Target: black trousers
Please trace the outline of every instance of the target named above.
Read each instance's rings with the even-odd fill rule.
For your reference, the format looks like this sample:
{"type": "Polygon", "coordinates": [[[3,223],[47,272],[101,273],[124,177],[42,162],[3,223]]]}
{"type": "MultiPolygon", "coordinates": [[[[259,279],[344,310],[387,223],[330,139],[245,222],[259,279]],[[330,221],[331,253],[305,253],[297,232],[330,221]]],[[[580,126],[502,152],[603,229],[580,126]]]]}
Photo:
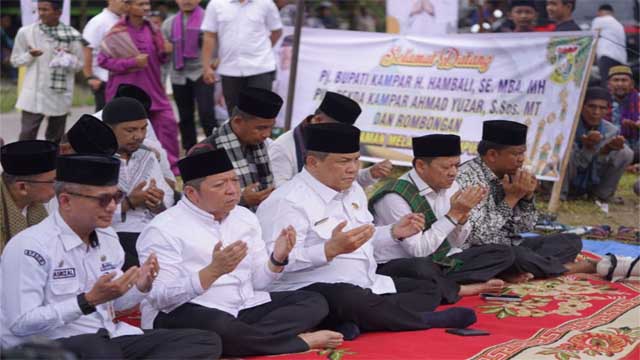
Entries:
{"type": "Polygon", "coordinates": [[[275,79],[275,71],[245,77],[221,76],[223,93],[229,114],[231,116],[233,110],[237,104],[240,92],[247,87],[253,87],[271,90],[273,82],[275,79]]]}
{"type": "MultiPolygon", "coordinates": [[[[19,137],[19,140],[35,140],[37,137],[38,131],[41,124],[45,117],[45,114],[37,114],[26,111],[22,111],[21,122],[21,129],[19,137]]],[[[54,142],[58,144],[64,134],[67,114],[59,116],[48,116],[48,121],[45,133],[45,139],[54,142]]]]}
{"type": "Polygon", "coordinates": [[[122,270],[125,271],[133,266],[139,266],[139,260],[137,251],[136,246],[137,240],[140,234],[141,233],[122,232],[118,232],[119,241],[125,253],[125,261],[122,270]]]}
{"type": "Polygon", "coordinates": [[[95,107],[95,111],[97,112],[103,109],[106,103],[105,98],[105,96],[106,82],[101,82],[101,83],[100,87],[96,90],[91,89],[94,96],[95,107]]]}
{"type": "Polygon", "coordinates": [[[610,68],[617,65],[621,65],[618,61],[611,58],[607,56],[603,55],[598,60],[598,68],[601,80],[601,86],[606,89],[608,88],[608,73],[610,68]]]}
{"type": "Polygon", "coordinates": [[[428,329],[429,327],[422,317],[424,313],[433,311],[441,302],[441,295],[436,283],[430,280],[421,280],[402,278],[393,278],[397,293],[381,295],[374,294],[371,290],[347,283],[315,283],[301,289],[322,294],[326,299],[329,305],[329,314],[321,326],[325,328],[334,328],[342,323],[351,322],[356,324],[362,332],[377,331],[402,331],[428,329]]]}
{"type": "Polygon", "coordinates": [[[203,130],[206,137],[210,136],[214,128],[217,127],[215,116],[214,91],[214,85],[208,85],[200,78],[196,81],[187,79],[185,85],[172,84],[174,95],[180,118],[179,126],[181,137],[182,147],[186,152],[197,143],[197,133],[195,123],[195,109],[197,103],[198,116],[203,130]]]}
{"type": "Polygon", "coordinates": [[[167,314],[160,312],[154,321],[154,328],[195,328],[212,331],[220,335],[222,339],[224,357],[240,357],[256,355],[271,355],[287,353],[303,352],[309,350],[308,345],[297,335],[315,327],[324,319],[328,312],[327,303],[323,297],[313,292],[296,291],[270,293],[272,301],[268,303],[240,311],[237,318],[223,311],[190,303],[185,304],[167,314]]]}
{"type": "Polygon", "coordinates": [[[217,334],[208,331],[191,329],[185,329],[169,330],[165,329],[155,330],[145,330],[143,335],[136,335],[122,336],[110,339],[106,330],[102,329],[95,334],[88,334],[69,337],[55,340],[65,349],[72,352],[80,359],[154,359],[158,358],[175,359],[217,359],[221,356],[222,344],[220,338],[217,334]]]}
{"type": "Polygon", "coordinates": [[[582,242],[580,237],[574,234],[554,234],[552,235],[535,237],[525,239],[519,246],[512,246],[515,254],[515,262],[513,267],[509,271],[515,273],[530,272],[537,278],[543,278],[561,275],[568,270],[563,265],[568,263],[573,262],[582,249],[582,242]]]}

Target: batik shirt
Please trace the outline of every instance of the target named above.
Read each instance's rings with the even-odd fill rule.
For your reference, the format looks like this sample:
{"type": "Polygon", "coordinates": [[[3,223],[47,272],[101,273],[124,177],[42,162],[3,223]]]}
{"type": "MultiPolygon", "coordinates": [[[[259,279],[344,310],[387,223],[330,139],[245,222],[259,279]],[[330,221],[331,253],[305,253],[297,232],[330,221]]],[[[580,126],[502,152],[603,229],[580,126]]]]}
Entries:
{"type": "Polygon", "coordinates": [[[486,186],[489,191],[487,196],[472,210],[468,221],[471,225],[471,233],[462,247],[465,248],[488,244],[518,245],[522,240],[521,233],[531,231],[536,223],[537,215],[533,200],[521,199],[512,210],[505,200],[505,193],[500,180],[482,160],[479,156],[461,165],[457,180],[462,189],[476,185],[486,186]]]}

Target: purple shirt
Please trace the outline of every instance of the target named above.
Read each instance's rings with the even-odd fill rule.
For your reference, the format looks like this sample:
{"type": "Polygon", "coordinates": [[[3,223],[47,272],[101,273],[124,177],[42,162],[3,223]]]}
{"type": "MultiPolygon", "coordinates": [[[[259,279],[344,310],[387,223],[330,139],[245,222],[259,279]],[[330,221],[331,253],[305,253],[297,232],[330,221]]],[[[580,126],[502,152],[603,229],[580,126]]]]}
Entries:
{"type": "Polygon", "coordinates": [[[161,81],[161,64],[165,63],[169,60],[169,56],[162,51],[165,49],[157,49],[155,45],[153,31],[149,22],[145,21],[144,25],[138,28],[130,23],[128,19],[126,21],[128,33],[140,52],[148,55],[148,63],[146,67],[142,69],[130,70],[136,68],[136,62],[135,58],[112,58],[100,51],[98,58],[98,64],[109,71],[109,79],[106,86],[106,100],[109,101],[115,94],[117,87],[121,84],[133,84],[145,90],[152,100],[151,111],[172,109],[170,102],[165,92],[165,88],[161,81]]]}

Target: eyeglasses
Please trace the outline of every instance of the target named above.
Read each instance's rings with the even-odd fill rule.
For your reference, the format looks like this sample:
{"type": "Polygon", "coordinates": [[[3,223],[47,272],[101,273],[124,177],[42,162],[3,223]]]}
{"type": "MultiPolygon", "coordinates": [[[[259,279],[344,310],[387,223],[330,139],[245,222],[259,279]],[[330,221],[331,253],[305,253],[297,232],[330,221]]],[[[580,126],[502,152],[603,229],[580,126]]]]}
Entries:
{"type": "Polygon", "coordinates": [[[122,201],[124,197],[124,193],[122,191],[118,191],[112,194],[104,194],[99,196],[95,196],[66,191],[68,194],[81,197],[97,200],[99,205],[104,208],[111,204],[111,201],[115,201],[116,204],[118,204],[122,201]]]}

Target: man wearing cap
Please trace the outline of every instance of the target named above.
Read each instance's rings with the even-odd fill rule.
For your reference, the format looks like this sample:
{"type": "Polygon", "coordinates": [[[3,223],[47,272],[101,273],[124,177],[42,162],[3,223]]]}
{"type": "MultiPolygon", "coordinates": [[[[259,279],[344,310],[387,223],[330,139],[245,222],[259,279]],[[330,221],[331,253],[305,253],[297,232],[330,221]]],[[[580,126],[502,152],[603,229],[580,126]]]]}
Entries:
{"type": "Polygon", "coordinates": [[[459,171],[457,181],[463,190],[473,186],[482,186],[488,188],[488,194],[470,213],[468,219],[471,230],[466,242],[461,245],[463,249],[490,244],[510,245],[515,254],[515,264],[504,276],[507,281],[514,282],[526,281],[533,277],[540,278],[559,275],[568,272],[588,272],[594,270],[594,264],[590,262],[573,263],[582,246],[581,239],[575,234],[561,234],[523,239],[520,234],[531,231],[536,221],[537,215],[534,202],[534,192],[538,184],[535,176],[522,168],[525,158],[527,135],[527,126],[516,122],[504,120],[492,120],[483,122],[482,139],[477,146],[479,156],[462,164],[459,171]]]}
{"type": "Polygon", "coordinates": [[[149,298],[142,305],[142,325],[148,328],[198,328],[217,332],[223,340],[223,356],[231,357],[303,352],[313,348],[337,347],[342,342],[342,335],[329,331],[307,332],[321,322],[328,312],[326,301],[321,295],[311,292],[277,292],[269,293],[264,290],[272,281],[280,277],[288,256],[296,241],[295,229],[283,227],[275,240],[276,245],[271,255],[267,253],[258,221],[255,215],[245,208],[237,206],[240,195],[238,176],[224,149],[210,150],[198,149],[178,163],[185,185],[185,195],[178,204],[154,219],[141,235],[138,246],[141,262],[155,252],[163,266],[156,285],[149,298]]]}
{"type": "Polygon", "coordinates": [[[0,147],[0,160],[3,170],[0,179],[0,255],[9,240],[17,234],[28,227],[39,223],[48,215],[44,205],[54,196],[53,185],[55,174],[55,164],[58,147],[53,142],[38,140],[26,140],[12,143],[0,147]]]}
{"type": "Polygon", "coordinates": [[[630,66],[624,65],[619,65],[610,68],[609,73],[608,87],[612,97],[611,110],[607,117],[608,120],[620,128],[621,135],[624,137],[627,144],[634,152],[634,163],[640,162],[640,97],[638,92],[634,87],[633,73],[630,66]]]}
{"type": "Polygon", "coordinates": [[[513,29],[509,29],[510,31],[517,32],[530,32],[535,31],[534,27],[537,14],[537,9],[536,11],[534,0],[512,0],[509,4],[510,9],[509,11],[508,18],[513,24],[513,29]]]}
{"type": "MultiPolygon", "coordinates": [[[[117,89],[114,98],[125,97],[129,97],[138,100],[144,106],[149,124],[143,144],[143,146],[155,152],[156,156],[159,160],[162,171],[168,183],[175,187],[176,178],[172,169],[177,171],[177,157],[170,155],[160,142],[149,120],[148,116],[151,106],[151,99],[143,89],[131,84],[120,84],[117,89]]],[[[101,110],[92,115],[101,120],[102,120],[102,110],[101,110]]]]}
{"type": "Polygon", "coordinates": [[[269,158],[265,141],[271,134],[275,119],[283,104],[282,98],[274,92],[258,88],[248,88],[240,92],[238,104],[233,110],[231,119],[220,127],[209,137],[202,142],[211,145],[217,149],[224,148],[234,167],[239,177],[242,193],[240,204],[253,210],[270,194],[274,187],[274,181],[269,158]]]}
{"type": "Polygon", "coordinates": [[[608,110],[611,98],[606,89],[599,87],[590,87],[586,93],[585,98],[575,136],[567,173],[567,178],[563,185],[564,194],[570,196],[577,196],[588,195],[605,202],[617,202],[621,200],[614,197],[618,184],[626,168],[633,160],[633,152],[625,143],[625,138],[620,135],[620,129],[608,121],[603,119],[608,110]]]}
{"type": "Polygon", "coordinates": [[[461,250],[471,230],[468,220],[470,212],[488,194],[485,186],[477,185],[461,190],[455,180],[460,162],[460,137],[456,135],[435,134],[412,138],[413,155],[413,168],[397,180],[389,182],[375,192],[369,202],[369,209],[374,215],[375,225],[382,226],[394,223],[411,212],[424,214],[426,222],[424,231],[408,238],[378,246],[374,245],[376,259],[378,263],[378,274],[421,278],[435,276],[439,279],[440,287],[461,295],[473,295],[482,292],[500,292],[504,282],[495,278],[513,265],[514,255],[509,246],[495,244],[461,250]],[[441,279],[443,273],[447,278],[441,279]]]}
{"type": "MultiPolygon", "coordinates": [[[[333,92],[327,91],[320,105],[314,114],[308,116],[295,128],[284,133],[269,145],[269,155],[272,167],[275,184],[277,188],[303,170],[305,158],[305,128],[311,124],[338,122],[353,125],[362,111],[359,104],[346,96],[333,92]]],[[[385,160],[367,169],[360,170],[357,179],[358,183],[364,188],[389,175],[392,168],[390,161],[385,160]]]]}
{"type": "Polygon", "coordinates": [[[113,157],[89,155],[67,155],[58,158],[55,189],[61,208],[40,223],[20,233],[9,242],[1,258],[2,290],[1,326],[2,346],[6,348],[20,344],[35,336],[53,339],[82,358],[98,358],[129,359],[165,357],[172,358],[218,358],[221,350],[220,340],[216,334],[200,330],[157,330],[147,331],[116,320],[115,311],[130,309],[143,300],[151,288],[160,268],[156,256],[152,254],[140,268],[134,266],[124,273],[120,269],[125,258],[115,233],[109,226],[117,205],[124,195],[117,188],[120,163],[113,157]]]}
{"type": "Polygon", "coordinates": [[[374,257],[374,243],[386,244],[415,235],[424,228],[423,215],[413,213],[403,216],[396,224],[379,227],[372,226],[373,217],[367,208],[367,198],[363,190],[355,181],[359,167],[360,130],[351,125],[341,123],[312,124],[307,127],[306,162],[304,169],[291,180],[276,190],[260,206],[257,212],[263,231],[263,237],[270,251],[276,248],[275,241],[282,228],[291,225],[296,231],[297,239],[282,276],[271,284],[270,289],[275,291],[306,290],[319,292],[328,300],[330,311],[324,325],[341,332],[347,340],[355,338],[362,331],[395,331],[425,329],[433,327],[466,327],[475,321],[475,314],[471,309],[455,308],[440,312],[431,312],[442,302],[450,303],[458,300],[458,294],[444,294],[433,279],[413,279],[376,274],[377,264],[374,257]]]}
{"type": "Polygon", "coordinates": [[[103,121],[110,126],[114,133],[118,142],[117,155],[121,162],[120,178],[118,184],[119,188],[125,192],[124,202],[118,206],[112,225],[119,237],[126,254],[125,269],[138,263],[138,257],[135,243],[140,233],[155,215],[173,205],[173,191],[164,178],[154,153],[141,147],[148,124],[145,110],[142,104],[133,98],[121,97],[110,101],[105,107],[103,113],[103,121]]]}
{"type": "Polygon", "coordinates": [[[36,139],[39,127],[45,116],[48,120],[45,138],[58,144],[64,133],[66,118],[71,108],[74,88],[74,74],[82,69],[83,65],[82,40],[81,34],[75,29],[61,22],[63,0],[37,0],[39,21],[20,28],[16,36],[14,46],[11,53],[11,65],[17,68],[23,66],[27,69],[16,104],[16,108],[22,111],[21,122],[20,140],[31,140],[36,139]]]}

